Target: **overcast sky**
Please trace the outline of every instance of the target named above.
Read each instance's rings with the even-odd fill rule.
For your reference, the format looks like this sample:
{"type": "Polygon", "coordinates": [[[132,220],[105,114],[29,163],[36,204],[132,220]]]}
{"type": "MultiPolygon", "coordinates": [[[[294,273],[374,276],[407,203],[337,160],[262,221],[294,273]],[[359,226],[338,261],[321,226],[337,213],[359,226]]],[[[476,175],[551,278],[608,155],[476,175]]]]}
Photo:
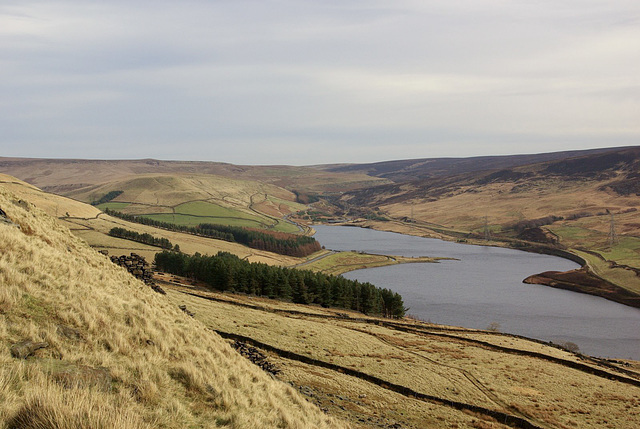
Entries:
{"type": "Polygon", "coordinates": [[[0,0],[0,156],[124,159],[145,158],[219,161],[240,164],[304,164],[377,161],[410,158],[531,153],[640,144],[640,1],[636,0],[414,0],[261,0],[111,1],[0,0]]]}

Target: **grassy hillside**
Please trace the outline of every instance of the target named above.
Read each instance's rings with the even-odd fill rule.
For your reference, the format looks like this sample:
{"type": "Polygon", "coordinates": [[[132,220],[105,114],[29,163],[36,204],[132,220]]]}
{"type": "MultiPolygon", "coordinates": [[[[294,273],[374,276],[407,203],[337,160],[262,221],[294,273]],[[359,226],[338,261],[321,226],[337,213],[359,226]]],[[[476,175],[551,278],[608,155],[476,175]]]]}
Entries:
{"type": "Polygon", "coordinates": [[[227,343],[200,322],[191,318],[163,296],[156,293],[89,247],[35,206],[16,197],[0,186],[0,205],[8,221],[0,222],[0,311],[0,426],[10,428],[147,428],[224,427],[247,428],[280,427],[300,428],[317,427],[343,427],[341,423],[326,416],[289,386],[272,378],[232,350],[227,343]]]}
{"type": "Polygon", "coordinates": [[[117,227],[149,234],[158,238],[166,238],[174,244],[178,244],[183,251],[187,253],[215,254],[220,251],[229,252],[253,262],[263,262],[273,265],[293,265],[306,261],[303,259],[290,257],[254,249],[235,243],[164,230],[149,226],[129,222],[106,215],[95,207],[69,198],[41,191],[33,186],[12,177],[0,174],[0,186],[10,191],[22,199],[30,201],[50,215],[56,217],[77,236],[83,239],[90,245],[98,250],[104,250],[117,255],[135,252],[151,260],[160,248],[109,236],[109,232],[112,228],[117,227]]]}
{"type": "Polygon", "coordinates": [[[640,224],[637,219],[640,208],[640,178],[637,173],[640,163],[640,148],[630,148],[581,157],[505,169],[472,173],[389,185],[346,193],[338,203],[345,207],[345,211],[354,208],[381,211],[395,221],[386,223],[372,223],[375,227],[409,234],[424,235],[467,241],[483,241],[488,232],[492,244],[524,242],[567,249],[585,258],[593,272],[618,285],[640,294],[640,237],[640,224]],[[610,235],[612,219],[617,240],[611,244],[610,235]]]}
{"type": "Polygon", "coordinates": [[[226,337],[257,348],[275,368],[279,378],[285,380],[319,406],[361,428],[493,428],[516,427],[541,428],[635,428],[640,424],[640,367],[637,362],[617,363],[582,356],[542,343],[504,334],[449,327],[409,320],[395,321],[373,318],[349,311],[298,305],[253,297],[213,293],[184,283],[179,277],[165,276],[163,286],[174,303],[185,306],[202,322],[226,337]]]}
{"type": "Polygon", "coordinates": [[[100,214],[100,210],[94,207],[75,200],[44,192],[32,185],[11,176],[0,174],[0,186],[5,189],[15,193],[22,198],[31,202],[51,216],[58,217],[90,218],[94,218],[100,214]]]}
{"type": "Polygon", "coordinates": [[[88,203],[100,201],[107,195],[117,195],[109,201],[98,205],[102,209],[108,208],[129,214],[144,215],[155,220],[189,226],[205,223],[262,228],[295,233],[300,229],[292,223],[284,221],[283,217],[305,207],[295,202],[294,194],[280,187],[255,181],[234,179],[212,175],[155,175],[142,175],[122,180],[112,180],[108,183],[65,192],[66,195],[88,203]]]}

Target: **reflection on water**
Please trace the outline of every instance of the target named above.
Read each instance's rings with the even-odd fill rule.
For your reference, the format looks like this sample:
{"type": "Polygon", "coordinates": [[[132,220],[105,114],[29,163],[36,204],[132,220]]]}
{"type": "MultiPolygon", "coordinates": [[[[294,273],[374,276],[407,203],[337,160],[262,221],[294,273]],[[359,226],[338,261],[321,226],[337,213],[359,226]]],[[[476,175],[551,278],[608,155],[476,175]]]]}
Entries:
{"type": "Polygon", "coordinates": [[[583,353],[605,357],[640,359],[640,310],[596,297],[539,285],[522,284],[522,280],[530,275],[552,270],[565,271],[579,267],[576,263],[561,258],[507,249],[468,245],[359,228],[331,226],[315,226],[317,233],[315,237],[322,245],[334,250],[352,250],[402,256],[444,256],[460,259],[456,261],[443,261],[437,264],[407,264],[361,270],[347,273],[343,277],[365,281],[400,292],[411,315],[437,323],[483,329],[496,322],[502,331],[556,343],[575,342],[583,353]]]}

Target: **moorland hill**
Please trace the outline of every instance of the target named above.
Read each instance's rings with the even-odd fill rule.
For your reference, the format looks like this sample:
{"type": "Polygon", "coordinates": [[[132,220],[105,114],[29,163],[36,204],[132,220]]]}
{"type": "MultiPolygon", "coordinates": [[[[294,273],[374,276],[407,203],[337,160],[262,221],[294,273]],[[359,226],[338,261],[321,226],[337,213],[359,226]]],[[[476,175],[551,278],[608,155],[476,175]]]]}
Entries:
{"type": "Polygon", "coordinates": [[[637,220],[637,211],[640,207],[639,147],[626,147],[544,154],[489,157],[424,159],[361,164],[302,167],[276,166],[237,166],[220,163],[145,160],[125,161],[49,160],[0,158],[0,171],[14,174],[30,183],[85,202],[102,202],[97,208],[117,210],[132,215],[142,215],[159,221],[191,226],[204,222],[274,230],[280,232],[310,234],[309,224],[329,220],[416,235],[541,251],[566,251],[584,264],[585,279],[570,287],[629,303],[622,295],[630,294],[633,302],[640,301],[640,224],[637,220]],[[600,291],[579,287],[601,281],[600,291]]]}
{"type": "MultiPolygon", "coordinates": [[[[640,420],[640,368],[636,362],[609,361],[576,354],[558,347],[510,335],[436,325],[407,319],[393,320],[371,317],[349,310],[300,305],[252,296],[216,293],[189,279],[162,274],[155,277],[167,294],[159,294],[96,251],[29,202],[8,192],[0,185],[0,245],[4,251],[0,255],[0,371],[0,423],[6,428],[138,428],[161,427],[299,428],[330,427],[388,428],[392,427],[525,428],[636,428],[640,420]]],[[[26,186],[14,180],[16,189],[26,186]]]]}
{"type": "Polygon", "coordinates": [[[363,218],[368,212],[386,216],[385,222],[358,220],[355,224],[410,234],[496,245],[504,245],[532,250],[562,249],[580,257],[586,265],[586,270],[636,295],[640,294],[640,224],[637,220],[640,207],[640,148],[632,147],[595,152],[562,159],[504,168],[437,176],[422,180],[405,181],[346,192],[333,202],[345,212],[357,209],[363,218]]]}
{"type": "Polygon", "coordinates": [[[222,338],[124,270],[74,236],[54,219],[24,199],[17,197],[0,187],[0,325],[0,426],[10,428],[148,428],[221,427],[244,428],[284,427],[293,428],[329,428],[345,426],[309,403],[290,386],[274,379],[234,351],[222,338]]]}
{"type": "Polygon", "coordinates": [[[599,149],[568,151],[533,154],[493,156],[486,156],[451,158],[447,157],[387,161],[364,164],[353,164],[343,165],[339,164],[318,166],[323,170],[344,173],[359,173],[381,178],[385,178],[397,183],[410,181],[414,182],[439,177],[453,176],[462,174],[505,169],[544,162],[555,161],[582,156],[586,156],[613,151],[608,147],[607,149],[599,149]]]}

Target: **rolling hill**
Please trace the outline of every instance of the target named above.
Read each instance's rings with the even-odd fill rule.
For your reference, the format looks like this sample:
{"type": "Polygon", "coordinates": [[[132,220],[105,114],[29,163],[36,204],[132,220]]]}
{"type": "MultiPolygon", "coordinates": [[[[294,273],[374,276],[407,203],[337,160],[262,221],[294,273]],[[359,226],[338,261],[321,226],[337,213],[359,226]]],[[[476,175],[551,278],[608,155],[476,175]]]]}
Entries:
{"type": "Polygon", "coordinates": [[[90,427],[101,428],[204,427],[257,428],[269,427],[316,428],[343,427],[347,425],[327,416],[306,400],[290,386],[274,379],[234,351],[222,338],[122,269],[75,237],[68,230],[30,203],[13,195],[0,186],[0,247],[4,250],[0,255],[0,404],[0,426],[10,428],[65,428],[90,427]]]}
{"type": "Polygon", "coordinates": [[[99,207],[110,207],[134,214],[145,214],[159,220],[189,225],[204,220],[220,223],[267,228],[289,232],[302,232],[290,220],[299,224],[334,218],[359,225],[417,235],[539,250],[558,249],[567,251],[584,261],[589,276],[597,276],[612,287],[621,287],[640,297],[640,224],[637,220],[637,211],[640,207],[640,148],[627,147],[530,155],[393,161],[371,164],[333,165],[306,167],[269,166],[237,166],[219,163],[144,160],[132,161],[111,161],[0,159],[0,170],[14,174],[28,182],[89,203],[117,191],[121,194],[99,207]],[[303,208],[305,215],[295,215],[303,208]],[[306,203],[319,199],[310,206],[306,203]]]}
{"type": "Polygon", "coordinates": [[[458,158],[431,158],[388,161],[367,164],[333,165],[319,166],[322,170],[343,173],[355,173],[364,174],[375,177],[389,179],[396,183],[412,181],[419,181],[433,178],[453,176],[461,174],[505,169],[544,162],[555,161],[582,156],[586,156],[613,151],[609,149],[597,149],[522,155],[485,156],[458,158]]]}
{"type": "Polygon", "coordinates": [[[18,158],[0,157],[0,172],[19,178],[43,190],[64,195],[71,191],[78,191],[97,185],[119,180],[128,179],[141,175],[213,175],[235,179],[267,183],[302,193],[339,192],[388,182],[388,180],[369,176],[361,173],[344,173],[328,172],[318,168],[286,166],[244,166],[212,162],[180,161],[164,161],[151,159],[137,160],[85,160],[18,158]]]}
{"type": "Polygon", "coordinates": [[[59,218],[60,223],[67,227],[78,237],[84,240],[97,250],[104,250],[117,255],[135,252],[152,261],[155,254],[163,249],[110,236],[109,232],[112,228],[116,227],[148,234],[158,238],[164,238],[179,246],[183,251],[192,254],[198,252],[202,254],[214,254],[220,251],[229,252],[253,262],[262,262],[278,265],[293,265],[305,261],[300,259],[249,248],[236,243],[199,236],[171,231],[131,222],[107,215],[94,206],[66,197],[45,192],[27,183],[13,177],[0,174],[0,186],[20,198],[31,202],[51,216],[59,218]]]}
{"type": "Polygon", "coordinates": [[[384,213],[391,222],[356,222],[359,224],[406,233],[513,247],[565,249],[585,260],[590,272],[640,297],[640,225],[637,212],[640,207],[640,148],[633,147],[596,152],[579,156],[503,169],[464,173],[384,185],[348,192],[335,201],[344,211],[355,210],[384,213]]]}
{"type": "MultiPolygon", "coordinates": [[[[152,427],[307,428],[412,428],[437,427],[480,428],[597,428],[601,427],[636,428],[640,420],[640,367],[638,363],[597,359],[511,335],[436,325],[413,320],[385,320],[346,310],[295,304],[250,296],[213,293],[190,280],[168,275],[156,276],[168,295],[159,295],[70,233],[64,226],[6,187],[27,188],[34,198],[44,198],[35,188],[15,180],[0,185],[0,314],[0,401],[0,425],[9,428],[148,428],[152,427]]],[[[54,196],[63,205],[68,199],[54,196]]]]}

